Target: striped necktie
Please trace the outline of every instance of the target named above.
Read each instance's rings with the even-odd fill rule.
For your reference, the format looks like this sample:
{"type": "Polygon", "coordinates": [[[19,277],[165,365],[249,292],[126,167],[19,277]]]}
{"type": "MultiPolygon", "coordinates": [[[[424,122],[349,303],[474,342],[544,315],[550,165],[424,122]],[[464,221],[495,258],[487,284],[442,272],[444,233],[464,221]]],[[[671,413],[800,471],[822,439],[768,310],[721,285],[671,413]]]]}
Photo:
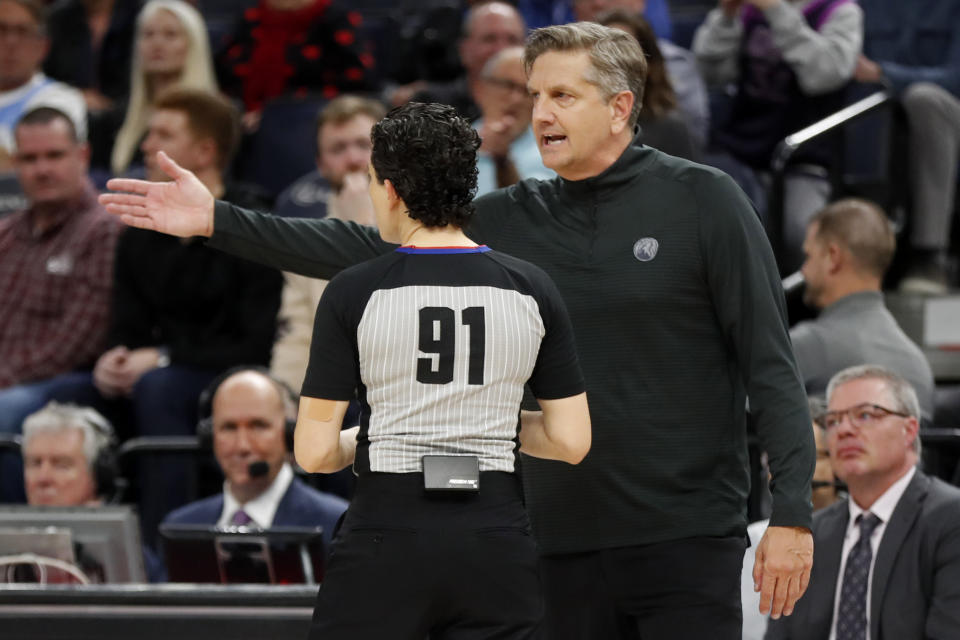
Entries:
{"type": "Polygon", "coordinates": [[[881,522],[874,514],[868,512],[858,516],[857,521],[860,531],[860,538],[849,552],[844,572],[837,618],[836,640],[865,640],[867,629],[866,613],[868,604],[866,599],[872,555],[870,540],[872,533],[881,522]]]}

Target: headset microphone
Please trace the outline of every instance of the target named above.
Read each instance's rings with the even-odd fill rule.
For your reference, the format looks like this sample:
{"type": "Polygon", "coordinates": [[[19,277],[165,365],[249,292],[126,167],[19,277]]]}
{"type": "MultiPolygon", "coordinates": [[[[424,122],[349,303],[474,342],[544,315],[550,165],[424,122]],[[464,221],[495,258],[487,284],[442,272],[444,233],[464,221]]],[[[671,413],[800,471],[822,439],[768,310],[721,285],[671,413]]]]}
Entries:
{"type": "Polygon", "coordinates": [[[269,471],[269,464],[264,461],[257,461],[249,464],[248,469],[248,475],[252,478],[258,478],[267,475],[269,471]]]}

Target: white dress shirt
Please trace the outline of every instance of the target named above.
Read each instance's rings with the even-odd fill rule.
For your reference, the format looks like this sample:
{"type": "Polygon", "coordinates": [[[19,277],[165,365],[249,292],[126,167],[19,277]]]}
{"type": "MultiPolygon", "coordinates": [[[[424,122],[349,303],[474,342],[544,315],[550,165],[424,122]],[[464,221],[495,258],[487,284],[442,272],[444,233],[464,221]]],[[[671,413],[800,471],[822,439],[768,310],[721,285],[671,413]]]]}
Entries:
{"type": "Polygon", "coordinates": [[[743,620],[742,635],[742,640],[763,640],[768,625],[769,615],[764,615],[759,612],[760,593],[753,590],[754,583],[752,575],[755,562],[756,550],[769,524],[769,519],[754,522],[748,525],[747,534],[750,540],[750,547],[745,551],[741,579],[741,596],[743,620]]]}
{"type": "Polygon", "coordinates": [[[223,510],[217,524],[220,528],[232,526],[231,522],[235,513],[241,509],[251,518],[250,526],[258,526],[265,529],[271,527],[276,512],[280,502],[287,491],[294,477],[293,471],[289,464],[284,463],[273,482],[264,492],[249,502],[242,504],[233,496],[229,489],[228,483],[225,482],[223,491],[224,499],[223,510]]]}
{"type": "Polygon", "coordinates": [[[872,554],[868,577],[866,599],[866,629],[865,640],[868,640],[871,614],[870,606],[872,590],[872,578],[878,550],[887,525],[895,508],[915,473],[916,467],[911,467],[909,471],[892,485],[867,509],[863,509],[855,503],[852,497],[848,499],[849,520],[842,549],[841,559],[835,591],[833,615],[829,640],[836,640],[837,616],[845,567],[849,553],[860,537],[860,531],[857,521],[857,517],[868,512],[878,517],[881,523],[872,532],[870,541],[872,554]]]}

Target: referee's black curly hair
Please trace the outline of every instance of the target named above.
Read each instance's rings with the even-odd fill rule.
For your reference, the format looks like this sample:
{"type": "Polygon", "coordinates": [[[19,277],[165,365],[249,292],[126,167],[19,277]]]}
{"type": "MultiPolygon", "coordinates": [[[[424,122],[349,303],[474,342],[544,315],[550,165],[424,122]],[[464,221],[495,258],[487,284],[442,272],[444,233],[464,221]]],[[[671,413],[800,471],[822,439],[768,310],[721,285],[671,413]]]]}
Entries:
{"type": "Polygon", "coordinates": [[[409,216],[427,227],[464,226],[474,211],[472,202],[477,186],[477,151],[481,143],[477,132],[451,106],[411,102],[392,110],[372,128],[372,145],[371,161],[379,183],[389,180],[408,208],[409,216]]]}

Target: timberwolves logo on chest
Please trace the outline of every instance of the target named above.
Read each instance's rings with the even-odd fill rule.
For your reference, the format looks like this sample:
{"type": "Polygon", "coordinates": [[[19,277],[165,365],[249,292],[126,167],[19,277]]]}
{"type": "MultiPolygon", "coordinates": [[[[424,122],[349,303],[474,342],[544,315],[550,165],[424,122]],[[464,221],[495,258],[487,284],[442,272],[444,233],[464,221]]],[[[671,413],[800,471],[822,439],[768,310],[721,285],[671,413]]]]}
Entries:
{"type": "Polygon", "coordinates": [[[645,237],[638,240],[633,247],[633,254],[638,261],[645,262],[652,261],[656,256],[658,252],[659,244],[655,238],[651,237],[645,237]]]}

